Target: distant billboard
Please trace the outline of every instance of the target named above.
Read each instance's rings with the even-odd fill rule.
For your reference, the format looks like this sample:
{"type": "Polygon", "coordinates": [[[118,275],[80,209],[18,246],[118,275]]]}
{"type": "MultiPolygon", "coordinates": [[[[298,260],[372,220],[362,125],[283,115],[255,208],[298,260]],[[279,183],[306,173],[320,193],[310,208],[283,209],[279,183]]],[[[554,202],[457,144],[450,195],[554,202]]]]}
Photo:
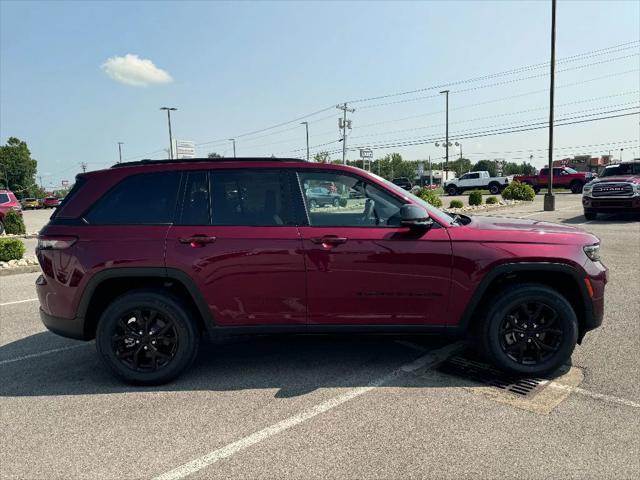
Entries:
{"type": "Polygon", "coordinates": [[[174,140],[174,154],[177,159],[188,159],[196,157],[195,148],[195,143],[192,141],[174,140]]]}

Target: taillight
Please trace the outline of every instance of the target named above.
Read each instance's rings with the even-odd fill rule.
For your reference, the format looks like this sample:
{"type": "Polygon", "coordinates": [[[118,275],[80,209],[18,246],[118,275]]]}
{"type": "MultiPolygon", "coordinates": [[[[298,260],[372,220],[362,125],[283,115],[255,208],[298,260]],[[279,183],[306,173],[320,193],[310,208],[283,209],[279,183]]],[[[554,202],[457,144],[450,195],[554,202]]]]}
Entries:
{"type": "Polygon", "coordinates": [[[77,237],[69,236],[39,236],[38,239],[37,250],[60,250],[68,248],[75,244],[77,240],[77,237]]]}

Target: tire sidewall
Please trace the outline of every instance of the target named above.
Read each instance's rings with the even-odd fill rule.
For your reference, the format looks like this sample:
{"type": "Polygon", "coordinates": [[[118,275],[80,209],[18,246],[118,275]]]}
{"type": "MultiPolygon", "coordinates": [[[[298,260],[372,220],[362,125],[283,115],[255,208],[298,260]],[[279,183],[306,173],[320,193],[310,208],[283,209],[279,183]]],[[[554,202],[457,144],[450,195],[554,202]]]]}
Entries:
{"type": "Polygon", "coordinates": [[[165,293],[149,292],[142,291],[123,295],[116,299],[103,313],[98,324],[96,332],[96,346],[101,360],[115,375],[128,383],[140,385],[153,385],[165,383],[175,378],[191,364],[196,355],[198,347],[198,336],[197,329],[187,313],[187,309],[175,298],[165,293]],[[173,319],[178,337],[178,349],[174,358],[169,364],[155,372],[139,372],[131,369],[118,360],[111,346],[111,338],[117,322],[120,317],[129,310],[136,308],[148,308],[150,307],[173,319]]]}
{"type": "Polygon", "coordinates": [[[489,185],[489,189],[490,193],[494,195],[499,193],[500,191],[500,187],[498,184],[492,183],[493,184],[489,185]]]}
{"type": "Polygon", "coordinates": [[[541,375],[556,370],[569,360],[577,342],[578,334],[578,323],[574,310],[566,299],[552,289],[535,285],[525,285],[509,289],[489,310],[482,331],[482,339],[484,350],[495,364],[505,370],[521,375],[541,375]],[[502,321],[508,312],[520,304],[527,302],[537,302],[541,302],[555,309],[559,317],[558,321],[563,331],[562,342],[557,352],[543,363],[536,365],[522,365],[514,361],[504,353],[500,344],[499,331],[502,321]]]}
{"type": "Polygon", "coordinates": [[[447,191],[448,195],[453,196],[454,196],[458,193],[457,191],[457,187],[453,186],[449,186],[448,188],[447,186],[447,191]]]}

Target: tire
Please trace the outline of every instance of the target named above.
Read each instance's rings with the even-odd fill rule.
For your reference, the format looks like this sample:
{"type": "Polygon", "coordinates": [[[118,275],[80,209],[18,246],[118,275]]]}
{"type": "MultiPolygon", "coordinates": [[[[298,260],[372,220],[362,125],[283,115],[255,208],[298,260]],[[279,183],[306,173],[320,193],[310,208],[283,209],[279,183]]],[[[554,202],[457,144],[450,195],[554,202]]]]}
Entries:
{"type": "Polygon", "coordinates": [[[539,376],[556,370],[569,360],[577,342],[578,334],[578,324],[576,315],[572,307],[564,297],[551,288],[538,284],[522,284],[510,287],[503,291],[490,306],[480,330],[482,351],[493,363],[501,369],[520,376],[539,376]],[[533,318],[529,315],[536,312],[541,304],[539,315],[533,318]]]}
{"type": "Polygon", "coordinates": [[[489,184],[489,190],[491,194],[495,195],[499,193],[500,193],[501,188],[500,184],[496,182],[493,182],[489,184]]]}
{"type": "Polygon", "coordinates": [[[573,194],[575,194],[582,193],[583,187],[584,184],[582,182],[578,181],[575,181],[570,184],[570,189],[573,194]]]}
{"type": "Polygon", "coordinates": [[[166,383],[174,379],[190,366],[196,356],[199,344],[199,333],[193,320],[180,300],[160,290],[136,290],[119,297],[109,305],[102,315],[98,324],[96,334],[96,347],[101,361],[119,378],[128,383],[138,385],[157,385],[166,383]],[[162,335],[153,335],[154,328],[162,335]],[[157,314],[152,319],[152,312],[157,314]]]}
{"type": "Polygon", "coordinates": [[[452,185],[447,187],[447,191],[448,195],[453,196],[458,195],[458,190],[456,186],[452,185]]]}
{"type": "Polygon", "coordinates": [[[333,202],[332,203],[334,207],[338,207],[340,203],[339,199],[338,198],[334,198],[333,202]]]}
{"type": "Polygon", "coordinates": [[[318,207],[318,203],[315,199],[311,199],[309,202],[310,209],[311,208],[316,208],[318,207]]]}
{"type": "Polygon", "coordinates": [[[584,210],[584,216],[586,220],[595,220],[597,217],[597,212],[589,211],[584,210]]]}

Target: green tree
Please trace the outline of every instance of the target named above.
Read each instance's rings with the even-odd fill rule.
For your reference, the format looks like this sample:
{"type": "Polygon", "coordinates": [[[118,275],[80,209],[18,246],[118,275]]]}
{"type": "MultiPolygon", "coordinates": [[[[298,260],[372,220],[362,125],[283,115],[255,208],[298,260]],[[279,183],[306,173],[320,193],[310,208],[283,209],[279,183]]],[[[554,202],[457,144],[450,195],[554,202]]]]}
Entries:
{"type": "Polygon", "coordinates": [[[223,156],[215,152],[212,152],[208,154],[207,157],[208,158],[212,159],[223,158],[223,156]]]}
{"type": "Polygon", "coordinates": [[[35,186],[35,177],[37,170],[37,161],[33,159],[26,143],[15,137],[10,137],[5,145],[0,146],[0,174],[3,180],[2,183],[15,193],[21,198],[25,196],[29,190],[35,186]]]}
{"type": "Polygon", "coordinates": [[[317,153],[313,156],[314,161],[318,163],[330,163],[330,155],[327,151],[322,151],[317,153]]]}
{"type": "Polygon", "coordinates": [[[472,166],[472,171],[488,171],[490,176],[497,176],[497,170],[498,170],[496,162],[491,160],[481,160],[472,166]]]}
{"type": "Polygon", "coordinates": [[[453,161],[449,162],[449,170],[455,172],[455,176],[459,178],[462,174],[466,173],[471,170],[472,165],[470,160],[466,158],[460,158],[453,161]]]}

